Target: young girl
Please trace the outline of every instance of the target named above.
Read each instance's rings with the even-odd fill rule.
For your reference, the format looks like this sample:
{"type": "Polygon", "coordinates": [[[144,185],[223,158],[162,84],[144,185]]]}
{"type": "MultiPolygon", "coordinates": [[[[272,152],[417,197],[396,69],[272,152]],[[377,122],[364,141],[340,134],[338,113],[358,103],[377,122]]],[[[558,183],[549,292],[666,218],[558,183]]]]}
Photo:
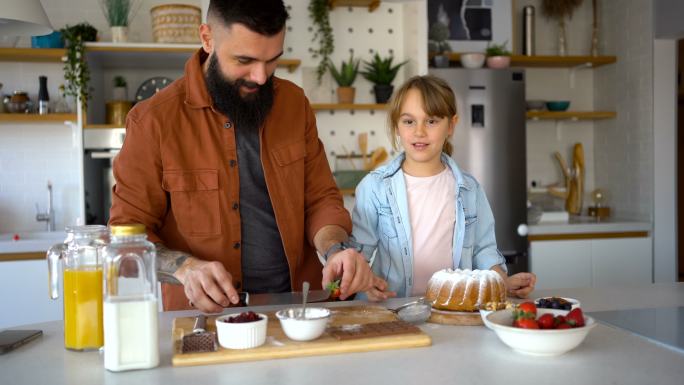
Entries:
{"type": "Polygon", "coordinates": [[[421,296],[425,294],[428,281],[434,272],[446,268],[494,270],[505,279],[509,294],[525,297],[532,291],[537,278],[531,273],[521,273],[508,277],[504,258],[497,249],[493,215],[483,189],[472,176],[462,172],[451,157],[451,146],[448,141],[458,120],[454,93],[445,81],[433,76],[418,76],[410,79],[397,91],[391,102],[389,115],[390,135],[396,150],[398,140],[404,151],[388,164],[373,171],[363,179],[356,189],[356,204],[352,214],[353,223],[352,240],[363,246],[363,252],[368,259],[375,253],[372,266],[375,277],[374,288],[365,293],[369,300],[378,301],[393,297],[421,296]]]}

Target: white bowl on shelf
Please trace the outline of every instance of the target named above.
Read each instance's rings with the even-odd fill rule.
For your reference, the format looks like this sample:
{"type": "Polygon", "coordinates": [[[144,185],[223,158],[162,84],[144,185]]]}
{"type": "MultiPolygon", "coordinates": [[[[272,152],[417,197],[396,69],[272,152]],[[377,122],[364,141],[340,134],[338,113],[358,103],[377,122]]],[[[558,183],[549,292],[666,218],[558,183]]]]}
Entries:
{"type": "MultiPolygon", "coordinates": [[[[596,325],[596,321],[591,317],[585,315],[585,326],[568,329],[523,329],[512,326],[513,318],[513,310],[507,309],[491,313],[486,318],[486,325],[494,331],[502,342],[517,352],[528,355],[539,356],[557,356],[576,348],[596,325]]],[[[549,309],[537,309],[537,317],[544,314],[561,315],[566,315],[568,311],[549,309]]]]}
{"type": "Polygon", "coordinates": [[[257,347],[264,344],[266,339],[268,319],[267,315],[260,313],[256,314],[261,318],[257,321],[238,323],[232,323],[226,322],[228,318],[236,316],[238,314],[229,314],[218,317],[215,322],[219,344],[226,349],[245,349],[257,347]]]}
{"type": "Polygon", "coordinates": [[[476,53],[464,53],[460,55],[460,60],[463,67],[466,68],[473,69],[482,68],[484,64],[487,56],[483,53],[474,52],[476,53]]]}

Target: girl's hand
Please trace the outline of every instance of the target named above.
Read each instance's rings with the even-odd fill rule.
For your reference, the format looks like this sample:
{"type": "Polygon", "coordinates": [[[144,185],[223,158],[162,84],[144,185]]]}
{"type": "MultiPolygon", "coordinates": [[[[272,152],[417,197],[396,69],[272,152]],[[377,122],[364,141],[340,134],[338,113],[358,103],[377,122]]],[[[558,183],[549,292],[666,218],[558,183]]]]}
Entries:
{"type": "Polygon", "coordinates": [[[388,285],[386,281],[379,277],[373,274],[373,287],[369,290],[365,292],[367,296],[369,301],[374,302],[378,302],[386,300],[386,299],[396,297],[396,292],[391,291],[387,291],[388,285]]]}
{"type": "Polygon", "coordinates": [[[514,295],[520,298],[526,298],[534,289],[536,282],[536,274],[527,272],[521,272],[523,273],[518,273],[506,278],[506,286],[509,294],[514,295]]]}

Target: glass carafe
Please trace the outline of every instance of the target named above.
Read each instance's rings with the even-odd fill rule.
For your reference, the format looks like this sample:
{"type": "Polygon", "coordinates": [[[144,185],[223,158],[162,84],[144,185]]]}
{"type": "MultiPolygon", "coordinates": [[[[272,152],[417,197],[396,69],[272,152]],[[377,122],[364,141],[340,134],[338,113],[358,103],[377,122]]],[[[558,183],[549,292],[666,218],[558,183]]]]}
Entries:
{"type": "Polygon", "coordinates": [[[156,268],[156,247],[146,239],[145,226],[138,224],[111,226],[111,244],[105,248],[104,272],[105,276],[104,307],[104,330],[105,336],[104,359],[105,369],[112,371],[118,371],[156,367],[159,362],[158,333],[158,318],[156,268]]]}
{"type": "Polygon", "coordinates": [[[59,298],[59,278],[61,269],[62,274],[64,313],[64,344],[67,349],[80,351],[85,350],[93,350],[101,348],[104,342],[103,329],[103,277],[102,272],[103,248],[109,243],[109,232],[106,226],[98,225],[66,227],[67,237],[64,243],[52,246],[47,252],[50,298],[55,299],[59,298]]]}

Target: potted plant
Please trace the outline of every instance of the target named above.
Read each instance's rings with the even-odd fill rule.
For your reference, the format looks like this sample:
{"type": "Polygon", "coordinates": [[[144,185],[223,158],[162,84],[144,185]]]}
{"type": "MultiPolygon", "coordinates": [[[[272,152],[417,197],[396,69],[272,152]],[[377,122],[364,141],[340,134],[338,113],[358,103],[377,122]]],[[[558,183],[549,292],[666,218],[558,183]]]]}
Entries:
{"type": "Polygon", "coordinates": [[[113,83],[114,87],[112,93],[112,100],[127,100],[127,84],[126,79],[122,76],[118,75],[113,78],[113,83]]]}
{"type": "Polygon", "coordinates": [[[511,52],[506,49],[507,41],[500,45],[494,44],[488,45],[485,52],[487,56],[487,66],[490,68],[497,69],[506,68],[510,66],[510,58],[511,52]]]}
{"type": "Polygon", "coordinates": [[[339,71],[333,64],[329,64],[328,67],[333,77],[338,85],[337,91],[338,103],[345,104],[354,102],[355,90],[352,86],[357,76],[360,63],[360,60],[354,60],[353,53],[350,53],[349,61],[345,62],[343,59],[339,71]]]}
{"type": "Polygon", "coordinates": [[[86,110],[90,92],[88,84],[90,77],[89,69],[85,57],[85,42],[96,41],[97,35],[97,30],[86,22],[71,26],[67,26],[60,30],[64,38],[66,50],[66,54],[63,60],[65,62],[64,71],[64,76],[66,83],[65,95],[74,97],[81,100],[82,106],[86,110]]]}
{"type": "Polygon", "coordinates": [[[377,52],[370,62],[364,60],[364,71],[361,72],[362,76],[374,84],[374,91],[376,103],[387,103],[393,92],[393,87],[392,83],[401,67],[409,61],[404,61],[393,66],[392,64],[393,58],[392,56],[382,59],[377,52]]]}
{"type": "Polygon", "coordinates": [[[333,31],[329,19],[329,10],[330,12],[329,0],[310,0],[308,7],[309,15],[314,25],[315,31],[312,41],[318,41],[318,48],[310,48],[313,58],[319,58],[319,63],[316,70],[318,83],[320,84],[322,78],[330,64],[330,56],[334,50],[334,42],[333,31]]]}
{"type": "Polygon", "coordinates": [[[431,54],[435,54],[433,58],[435,67],[444,68],[449,66],[449,53],[451,48],[448,42],[449,34],[449,28],[443,23],[439,21],[433,23],[429,31],[428,49],[431,54]]]}
{"type": "Polygon", "coordinates": [[[100,4],[104,14],[109,24],[112,34],[112,42],[116,43],[128,41],[128,26],[140,7],[142,3],[137,0],[100,0],[100,4]]]}

